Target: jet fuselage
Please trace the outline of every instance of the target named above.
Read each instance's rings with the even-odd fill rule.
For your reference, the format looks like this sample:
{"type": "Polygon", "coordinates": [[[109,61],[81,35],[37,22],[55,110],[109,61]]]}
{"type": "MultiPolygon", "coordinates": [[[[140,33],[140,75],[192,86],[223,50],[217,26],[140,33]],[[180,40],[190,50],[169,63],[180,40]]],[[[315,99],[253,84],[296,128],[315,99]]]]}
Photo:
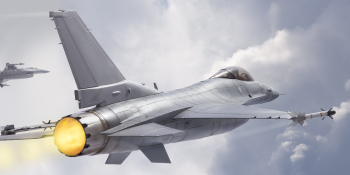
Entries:
{"type": "Polygon", "coordinates": [[[9,86],[2,83],[12,79],[25,79],[30,78],[34,76],[34,74],[39,74],[48,73],[49,71],[37,69],[38,68],[27,68],[19,69],[13,65],[9,64],[8,63],[4,71],[0,72],[0,85],[1,87],[5,86],[9,86]],[[9,68],[10,67],[12,68],[9,68]]]}
{"type": "Polygon", "coordinates": [[[85,127],[85,132],[92,136],[86,140],[89,147],[85,149],[80,153],[84,155],[91,154],[108,154],[112,152],[126,152],[138,150],[139,147],[153,145],[157,143],[165,144],[198,139],[231,131],[236,128],[247,122],[250,119],[176,119],[174,117],[183,111],[194,106],[205,108],[214,104],[221,104],[226,103],[249,105],[264,103],[274,100],[279,96],[278,92],[272,88],[263,84],[253,81],[248,82],[237,80],[218,78],[206,80],[185,88],[144,97],[129,100],[90,110],[86,112],[72,115],[71,117],[79,117],[80,123],[88,123],[89,127],[85,127]],[[147,123],[154,122],[172,128],[185,131],[172,135],[168,135],[156,137],[110,137],[100,134],[100,132],[113,128],[121,130],[136,125],[147,123]],[[96,117],[101,121],[99,125],[95,123],[96,117]]]}

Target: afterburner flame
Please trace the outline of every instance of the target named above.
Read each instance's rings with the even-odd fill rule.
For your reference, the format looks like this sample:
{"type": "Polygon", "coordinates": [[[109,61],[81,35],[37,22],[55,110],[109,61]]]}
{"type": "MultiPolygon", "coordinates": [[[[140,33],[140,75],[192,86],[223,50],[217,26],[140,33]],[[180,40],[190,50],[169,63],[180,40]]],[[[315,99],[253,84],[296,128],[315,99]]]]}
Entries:
{"type": "Polygon", "coordinates": [[[54,139],[55,143],[59,150],[59,151],[68,156],[75,156],[79,154],[84,148],[86,141],[86,137],[85,132],[80,122],[75,119],[70,117],[66,117],[59,121],[56,126],[54,133],[54,139]]]}

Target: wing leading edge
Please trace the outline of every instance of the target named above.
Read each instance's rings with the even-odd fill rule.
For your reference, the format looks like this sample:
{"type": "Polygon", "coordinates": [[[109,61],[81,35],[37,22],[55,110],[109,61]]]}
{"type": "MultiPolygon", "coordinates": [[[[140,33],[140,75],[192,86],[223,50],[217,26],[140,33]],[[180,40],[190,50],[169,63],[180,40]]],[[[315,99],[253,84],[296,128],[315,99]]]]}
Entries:
{"type": "Polygon", "coordinates": [[[211,104],[209,105],[205,105],[193,107],[187,110],[175,117],[176,118],[180,118],[187,119],[185,118],[198,119],[209,119],[213,118],[218,119],[222,118],[223,119],[233,118],[242,119],[288,119],[292,117],[286,112],[273,110],[265,109],[249,106],[240,105],[232,104],[211,104]]]}

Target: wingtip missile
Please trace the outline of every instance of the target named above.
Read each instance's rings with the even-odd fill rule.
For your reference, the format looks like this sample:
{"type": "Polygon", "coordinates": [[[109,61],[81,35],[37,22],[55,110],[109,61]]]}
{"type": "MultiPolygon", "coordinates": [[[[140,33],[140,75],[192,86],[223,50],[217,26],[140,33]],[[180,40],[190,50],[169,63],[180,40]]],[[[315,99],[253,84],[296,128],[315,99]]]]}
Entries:
{"type": "Polygon", "coordinates": [[[333,115],[336,114],[336,111],[332,110],[332,107],[330,110],[326,111],[321,108],[322,111],[320,112],[313,113],[307,114],[304,112],[303,111],[298,114],[297,114],[294,112],[288,112],[291,116],[290,120],[293,120],[292,124],[288,127],[292,127],[294,126],[298,123],[302,126],[306,126],[307,124],[305,120],[308,119],[318,118],[322,118],[322,121],[325,117],[329,116],[332,120],[333,119],[333,115]]]}

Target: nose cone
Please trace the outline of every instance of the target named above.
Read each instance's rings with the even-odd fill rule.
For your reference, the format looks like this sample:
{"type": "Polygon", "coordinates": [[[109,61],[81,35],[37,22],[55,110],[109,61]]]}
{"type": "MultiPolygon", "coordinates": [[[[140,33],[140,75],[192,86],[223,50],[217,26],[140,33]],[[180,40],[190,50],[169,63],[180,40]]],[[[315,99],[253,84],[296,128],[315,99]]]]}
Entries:
{"type": "Polygon", "coordinates": [[[272,97],[271,101],[279,97],[279,95],[280,95],[278,91],[272,87],[270,87],[272,91],[272,97]]]}
{"type": "Polygon", "coordinates": [[[36,72],[40,74],[49,73],[49,71],[45,70],[37,70],[36,72]]]}

